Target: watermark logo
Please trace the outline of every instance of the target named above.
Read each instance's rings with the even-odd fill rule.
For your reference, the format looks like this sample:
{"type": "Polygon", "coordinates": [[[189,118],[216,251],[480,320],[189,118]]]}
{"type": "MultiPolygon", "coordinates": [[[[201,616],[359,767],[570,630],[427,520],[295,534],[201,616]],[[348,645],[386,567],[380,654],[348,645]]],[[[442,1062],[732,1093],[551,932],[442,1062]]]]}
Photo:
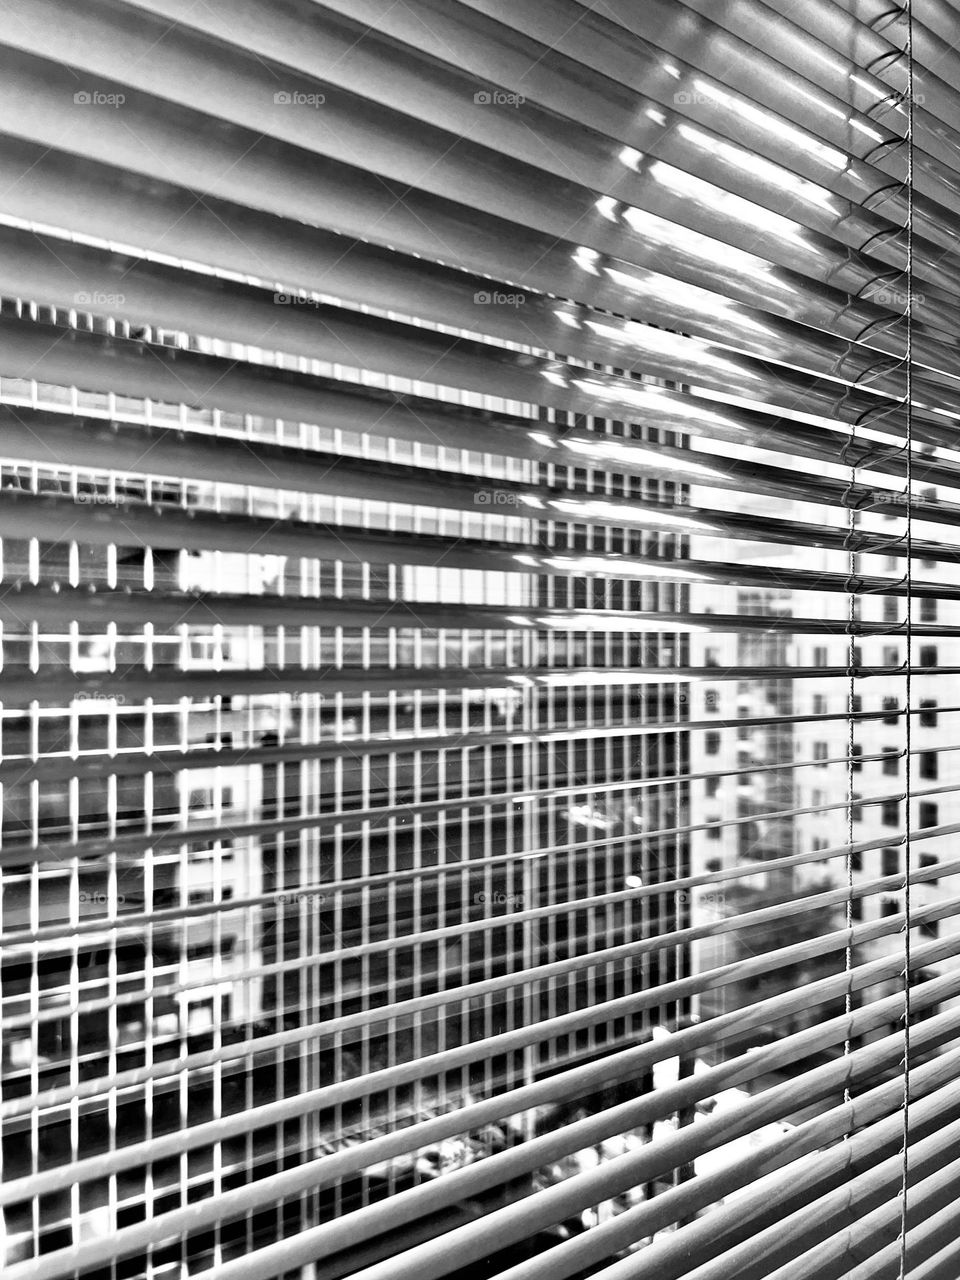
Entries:
{"type": "Polygon", "coordinates": [[[296,292],[292,293],[283,291],[274,292],[273,299],[274,305],[295,306],[304,306],[318,308],[323,304],[303,292],[296,292]]]}
{"type": "Polygon", "coordinates": [[[523,905],[525,899],[523,893],[505,893],[501,891],[493,891],[489,892],[480,892],[474,895],[474,902],[479,905],[489,905],[519,907],[523,905]]]}
{"type": "Polygon", "coordinates": [[[273,94],[274,105],[293,106],[305,106],[317,108],[325,104],[326,96],[321,93],[308,93],[300,91],[279,91],[273,94]]]}
{"type": "Polygon", "coordinates": [[[74,295],[73,300],[75,306],[116,307],[125,305],[126,298],[124,294],[98,291],[91,292],[81,291],[74,295]]]}
{"type": "Polygon", "coordinates": [[[299,906],[303,905],[320,906],[326,904],[327,898],[325,894],[313,891],[296,891],[294,892],[281,892],[274,895],[275,902],[279,905],[290,905],[299,906]]]}
{"type": "Polygon", "coordinates": [[[525,305],[527,299],[525,293],[510,293],[499,291],[487,291],[481,290],[474,294],[473,301],[475,305],[504,306],[511,306],[516,308],[525,305]]]}
{"type": "Polygon", "coordinates": [[[114,703],[120,705],[124,704],[126,701],[125,695],[120,693],[110,694],[99,692],[88,692],[82,691],[75,694],[74,701],[78,703],[114,703]]]}
{"type": "Polygon", "coordinates": [[[705,907],[716,910],[722,909],[725,904],[725,895],[722,891],[698,889],[676,891],[675,899],[677,906],[694,906],[705,907]]]}
{"type": "Polygon", "coordinates": [[[860,512],[880,507],[892,507],[919,508],[938,505],[939,499],[934,495],[926,495],[906,493],[894,493],[884,490],[869,490],[861,492],[848,488],[843,494],[841,500],[844,506],[860,512]]]}
{"type": "Polygon", "coordinates": [[[111,507],[117,508],[125,506],[127,502],[126,497],[114,496],[100,492],[84,492],[80,491],[73,496],[73,500],[76,504],[83,505],[111,507]]]}
{"type": "Polygon", "coordinates": [[[676,105],[698,105],[714,107],[719,105],[718,100],[714,97],[707,93],[684,90],[680,90],[673,95],[673,100],[676,105]]]}
{"type": "Polygon", "coordinates": [[[698,894],[696,900],[700,906],[713,908],[719,910],[724,907],[726,900],[724,893],[716,890],[706,890],[698,894]]]}
{"type": "Polygon", "coordinates": [[[126,901],[126,897],[122,894],[117,894],[112,896],[100,891],[89,892],[81,891],[78,896],[79,902],[104,907],[109,907],[113,901],[118,905],[123,905],[126,901]]]}
{"type": "Polygon", "coordinates": [[[915,106],[923,106],[926,100],[926,95],[922,93],[915,93],[911,94],[905,90],[892,93],[877,105],[877,109],[888,108],[899,109],[908,105],[912,101],[915,106]]]}
{"type": "Polygon", "coordinates": [[[876,302],[877,304],[905,310],[909,307],[921,305],[925,302],[925,294],[918,292],[907,292],[883,287],[870,297],[870,301],[876,302]]]}
{"type": "Polygon", "coordinates": [[[486,105],[518,107],[524,104],[526,100],[523,95],[515,93],[492,89],[481,89],[474,93],[473,100],[476,105],[486,105]]]}
{"type": "Polygon", "coordinates": [[[86,106],[105,106],[115,108],[122,106],[126,100],[126,96],[122,93],[106,93],[99,90],[82,90],[74,93],[73,98],[74,104],[86,106]]]}
{"type": "Polygon", "coordinates": [[[521,495],[510,491],[484,489],[475,491],[473,497],[474,504],[480,506],[519,506],[521,502],[521,495]]]}

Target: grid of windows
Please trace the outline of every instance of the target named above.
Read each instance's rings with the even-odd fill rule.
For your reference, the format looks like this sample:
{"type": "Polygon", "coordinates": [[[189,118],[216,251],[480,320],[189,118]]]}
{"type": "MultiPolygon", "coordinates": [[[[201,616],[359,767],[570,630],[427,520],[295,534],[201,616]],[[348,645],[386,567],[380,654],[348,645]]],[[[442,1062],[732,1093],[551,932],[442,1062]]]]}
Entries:
{"type": "MultiPolygon", "coordinates": [[[[683,951],[668,949],[535,983],[503,985],[510,974],[683,924],[687,910],[675,895],[624,892],[686,873],[685,838],[640,834],[683,828],[687,809],[686,695],[675,681],[635,677],[652,666],[688,663],[687,637],[611,625],[603,631],[526,625],[545,611],[676,609],[679,588],[607,576],[538,576],[528,571],[395,565],[393,554],[345,557],[346,537],[380,529],[426,539],[440,531],[492,547],[534,537],[549,546],[609,546],[617,531],[537,521],[489,503],[461,513],[374,497],[358,502],[217,482],[163,483],[121,472],[2,464],[0,488],[122,513],[101,543],[3,538],[3,583],[25,592],[89,592],[70,626],[4,627],[3,668],[24,673],[24,698],[6,700],[2,711],[4,995],[3,1097],[34,1128],[31,1144],[7,1128],[6,1179],[26,1189],[48,1163],[114,1154],[134,1140],[167,1143],[251,1105],[280,1109],[287,1100],[621,997],[684,976],[683,951]],[[122,539],[141,513],[155,510],[322,522],[341,531],[325,553],[286,554],[158,547],[122,539]],[[39,958],[33,945],[16,941],[33,923],[56,934],[72,919],[82,931],[78,942],[39,958]],[[422,1013],[377,1025],[376,1008],[425,1000],[422,1013]],[[217,621],[193,621],[190,600],[218,592],[217,621]],[[458,1005],[443,1002],[446,986],[492,989],[458,1005]],[[178,1064],[183,1055],[211,1066],[191,1072],[188,1095],[178,1064]],[[78,1118],[64,1109],[79,1081],[84,1103],[78,1118]]],[[[542,1039],[532,1050],[485,1058],[454,1076],[443,1070],[381,1100],[367,1086],[347,1105],[297,1112],[293,1120],[192,1145],[189,1185],[176,1158],[131,1166],[111,1184],[86,1184],[82,1213],[68,1199],[30,1196],[6,1206],[7,1258],[23,1262],[78,1240],[86,1230],[115,1230],[191,1198],[217,1197],[309,1159],[592,1058],[650,1024],[644,1011],[542,1039]]],[[[210,1265],[424,1179],[427,1165],[416,1152],[382,1174],[281,1200],[268,1219],[251,1210],[204,1238],[190,1237],[152,1257],[151,1276],[179,1264],[210,1265]]],[[[369,457],[384,448],[380,438],[179,409],[175,420],[198,441],[274,442],[319,456],[369,457]]],[[[436,478],[465,475],[475,487],[531,481],[532,463],[415,445],[403,461],[436,478]]],[[[77,390],[36,386],[32,407],[68,397],[79,414],[102,415],[99,398],[77,390]]],[[[116,406],[121,428],[170,418],[171,407],[149,401],[116,406]]],[[[487,398],[486,410],[555,422],[555,412],[487,398]]],[[[611,483],[610,473],[568,471],[571,489],[611,483]]]]}

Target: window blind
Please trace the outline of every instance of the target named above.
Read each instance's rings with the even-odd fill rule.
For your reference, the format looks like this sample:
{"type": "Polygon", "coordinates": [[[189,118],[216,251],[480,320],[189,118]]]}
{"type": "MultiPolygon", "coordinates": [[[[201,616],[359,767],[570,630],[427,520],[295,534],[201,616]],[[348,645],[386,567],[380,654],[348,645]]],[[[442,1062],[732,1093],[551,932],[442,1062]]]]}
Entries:
{"type": "Polygon", "coordinates": [[[948,0],[765,2],[505,0],[209,0],[4,0],[0,45],[0,707],[1,1257],[9,1280],[412,1277],[953,1278],[960,1035],[957,730],[960,368],[957,349],[958,12],[948,0]]]}

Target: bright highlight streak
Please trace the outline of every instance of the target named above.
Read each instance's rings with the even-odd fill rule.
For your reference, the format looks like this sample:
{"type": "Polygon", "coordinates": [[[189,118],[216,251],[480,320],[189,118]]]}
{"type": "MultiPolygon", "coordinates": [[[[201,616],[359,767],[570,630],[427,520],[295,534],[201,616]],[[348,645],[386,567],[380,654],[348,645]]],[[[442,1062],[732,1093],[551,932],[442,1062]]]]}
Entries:
{"type": "Polygon", "coordinates": [[[604,460],[614,463],[618,462],[667,468],[671,471],[682,471],[685,475],[698,476],[708,480],[716,476],[719,472],[706,466],[673,458],[666,459],[654,450],[612,441],[600,440],[596,443],[564,439],[557,442],[560,447],[576,454],[604,460]]]}
{"type": "Polygon", "coordinates": [[[641,409],[645,409],[659,416],[679,418],[681,421],[711,423],[742,430],[742,426],[706,409],[698,397],[689,397],[682,399],[667,399],[663,389],[654,387],[633,388],[627,387],[614,387],[588,379],[574,379],[572,385],[599,400],[615,401],[641,409]]]}
{"type": "Polygon", "coordinates": [[[584,246],[579,246],[572,256],[575,264],[583,270],[591,274],[595,275],[599,274],[596,264],[600,257],[599,252],[591,248],[584,246]]]}
{"type": "Polygon", "coordinates": [[[860,87],[873,94],[880,100],[889,96],[891,91],[886,88],[881,89],[876,86],[871,84],[855,74],[851,74],[849,78],[860,87]]]}
{"type": "Polygon", "coordinates": [[[741,374],[755,379],[758,375],[740,368],[736,363],[717,355],[697,339],[688,338],[634,322],[624,322],[622,328],[618,328],[587,319],[586,325],[600,336],[621,343],[633,341],[647,350],[673,358],[697,361],[700,365],[741,374]]]}
{"type": "Polygon", "coordinates": [[[550,437],[542,433],[536,432],[531,432],[528,437],[535,443],[543,447],[551,448],[555,448],[557,442],[550,437]]]}
{"type": "Polygon", "coordinates": [[[764,333],[768,326],[736,310],[737,304],[727,298],[701,287],[650,272],[645,278],[633,276],[613,268],[607,267],[603,270],[616,284],[639,295],[659,297],[665,301],[694,309],[706,315],[736,323],[741,327],[747,327],[764,333]]]}
{"type": "Polygon", "coordinates": [[[838,150],[823,143],[772,114],[701,80],[694,80],[694,87],[697,92],[715,100],[736,114],[773,134],[779,138],[790,142],[811,154],[819,161],[843,169],[846,164],[846,156],[838,150]]]}
{"type": "Polygon", "coordinates": [[[765,159],[724,141],[713,138],[692,126],[682,123],[678,128],[679,133],[705,150],[717,153],[739,169],[821,207],[833,210],[831,195],[827,190],[792,173],[788,170],[765,159]]]}
{"type": "Polygon", "coordinates": [[[587,516],[599,519],[609,519],[626,523],[639,522],[694,532],[709,532],[712,526],[706,522],[689,517],[676,516],[666,512],[648,511],[632,506],[610,502],[569,499],[549,500],[548,507],[576,518],[587,516]]]}
{"type": "Polygon", "coordinates": [[[725,191],[702,179],[657,161],[648,169],[655,180],[679,196],[696,200],[707,209],[715,209],[735,219],[742,226],[752,226],[791,241],[802,242],[803,229],[799,224],[725,191]]]}
{"type": "Polygon", "coordinates": [[[882,135],[872,128],[855,119],[850,119],[849,123],[852,127],[857,129],[867,135],[876,142],[881,142],[884,140],[882,135]]]}
{"type": "Polygon", "coordinates": [[[629,206],[624,211],[623,218],[633,230],[656,243],[695,255],[712,266],[757,279],[786,293],[797,293],[796,289],[771,277],[771,265],[751,254],[700,233],[663,219],[656,215],[629,206]]]}

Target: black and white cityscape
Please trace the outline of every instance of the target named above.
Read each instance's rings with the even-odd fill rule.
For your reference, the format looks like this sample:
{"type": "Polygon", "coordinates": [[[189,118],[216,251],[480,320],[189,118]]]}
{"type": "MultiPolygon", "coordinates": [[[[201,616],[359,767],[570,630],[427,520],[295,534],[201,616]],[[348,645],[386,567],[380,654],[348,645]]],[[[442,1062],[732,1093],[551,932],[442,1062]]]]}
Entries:
{"type": "Polygon", "coordinates": [[[940,0],[240,0],[0,0],[0,1271],[11,1280],[949,1280],[960,1276],[960,964],[960,538],[960,2],[940,0]]]}

